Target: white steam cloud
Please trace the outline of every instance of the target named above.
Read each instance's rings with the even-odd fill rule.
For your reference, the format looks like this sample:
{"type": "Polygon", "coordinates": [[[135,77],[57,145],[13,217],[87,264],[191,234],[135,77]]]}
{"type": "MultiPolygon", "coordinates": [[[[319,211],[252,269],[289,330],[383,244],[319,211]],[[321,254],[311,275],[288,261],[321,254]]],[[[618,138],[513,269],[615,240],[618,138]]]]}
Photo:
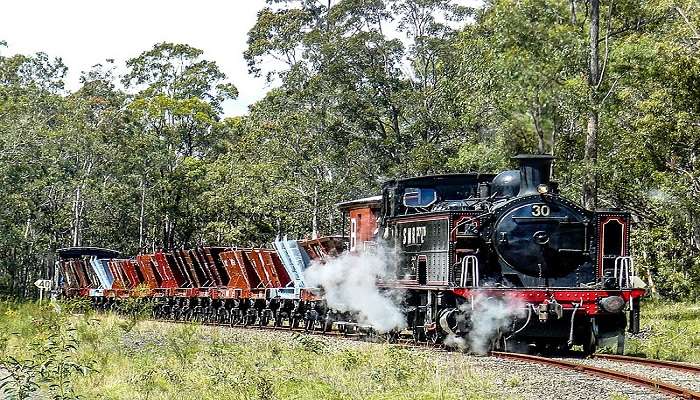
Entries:
{"type": "Polygon", "coordinates": [[[492,341],[500,331],[510,327],[514,318],[523,318],[526,314],[523,301],[518,298],[510,296],[504,297],[486,297],[482,296],[474,298],[474,308],[470,317],[472,328],[469,333],[469,342],[471,351],[480,354],[484,354],[489,351],[492,341]]]}
{"type": "Polygon", "coordinates": [[[399,306],[400,302],[395,293],[380,290],[377,286],[377,280],[393,277],[394,253],[382,246],[374,246],[357,253],[346,253],[323,264],[315,262],[304,272],[304,277],[309,285],[322,287],[325,292],[325,298],[329,307],[338,311],[355,313],[359,323],[370,325],[379,332],[385,332],[395,329],[403,329],[406,325],[404,315],[399,306]]]}
{"type": "Polygon", "coordinates": [[[451,334],[444,341],[445,345],[462,350],[478,354],[486,354],[491,348],[492,342],[501,333],[509,328],[515,318],[522,318],[526,316],[525,303],[518,298],[509,296],[505,297],[488,297],[481,295],[474,297],[473,302],[464,303],[460,308],[461,314],[456,318],[468,321],[469,329],[467,336],[463,337],[451,334]]]}

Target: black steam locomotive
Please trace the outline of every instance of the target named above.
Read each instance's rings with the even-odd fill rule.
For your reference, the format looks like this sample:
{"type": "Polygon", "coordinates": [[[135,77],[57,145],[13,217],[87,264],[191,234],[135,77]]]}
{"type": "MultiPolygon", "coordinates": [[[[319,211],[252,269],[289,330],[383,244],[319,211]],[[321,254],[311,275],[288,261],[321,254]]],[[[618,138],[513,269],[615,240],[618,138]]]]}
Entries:
{"type": "MultiPolygon", "coordinates": [[[[365,218],[365,232],[372,231],[396,248],[399,254],[395,279],[387,279],[382,285],[406,290],[405,308],[409,323],[417,340],[441,341],[450,337],[467,338],[480,318],[493,319],[483,307],[490,302],[506,302],[510,318],[494,327],[491,348],[506,348],[524,344],[558,348],[581,344],[586,352],[592,352],[603,339],[616,337],[619,351],[623,349],[626,326],[632,333],[639,330],[639,299],[644,293],[635,274],[629,251],[630,214],[616,210],[589,211],[559,195],[556,183],[550,180],[553,157],[546,155],[521,155],[515,158],[521,168],[497,174],[461,174],[430,176],[390,181],[384,185],[381,200],[373,198],[341,205],[353,215],[364,210],[372,210],[377,219],[365,218]]],[[[351,246],[362,227],[353,222],[351,229],[351,246]]]]}

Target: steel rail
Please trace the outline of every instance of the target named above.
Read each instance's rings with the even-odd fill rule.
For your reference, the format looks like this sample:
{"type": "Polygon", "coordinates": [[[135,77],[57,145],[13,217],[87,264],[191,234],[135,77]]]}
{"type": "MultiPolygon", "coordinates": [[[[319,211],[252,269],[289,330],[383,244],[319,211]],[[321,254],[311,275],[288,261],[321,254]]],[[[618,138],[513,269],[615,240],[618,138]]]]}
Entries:
{"type": "Polygon", "coordinates": [[[606,378],[628,383],[647,388],[663,393],[686,399],[696,400],[700,400],[700,393],[686,388],[633,374],[625,373],[609,369],[586,365],[574,362],[537,356],[516,353],[498,352],[489,353],[499,358],[525,361],[543,364],[590,374],[606,378]]]}
{"type": "Polygon", "coordinates": [[[689,373],[700,374],[700,365],[662,360],[652,359],[630,356],[606,354],[593,354],[590,358],[596,359],[600,359],[613,361],[626,362],[659,367],[663,367],[689,373]]]}

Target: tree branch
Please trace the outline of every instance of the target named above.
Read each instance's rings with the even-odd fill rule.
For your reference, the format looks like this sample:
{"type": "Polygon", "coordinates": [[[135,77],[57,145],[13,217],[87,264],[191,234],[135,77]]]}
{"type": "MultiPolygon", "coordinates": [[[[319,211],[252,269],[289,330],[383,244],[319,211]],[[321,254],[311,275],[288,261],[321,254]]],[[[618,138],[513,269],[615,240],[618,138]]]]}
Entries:
{"type": "Polygon", "coordinates": [[[613,91],[615,87],[619,81],[620,78],[617,78],[613,83],[608,91],[601,101],[600,104],[602,105],[609,96],[613,91]]]}
{"type": "Polygon", "coordinates": [[[608,11],[608,17],[606,23],[606,33],[604,41],[605,45],[605,50],[603,64],[596,84],[595,89],[598,90],[602,84],[609,56],[609,39],[611,20],[614,4],[614,0],[611,0],[608,11]]]}
{"type": "Polygon", "coordinates": [[[680,15],[684,20],[688,26],[692,31],[694,35],[693,39],[694,38],[696,39],[700,38],[700,34],[698,31],[692,24],[686,15],[681,9],[680,7],[676,6],[675,9],[680,15]]]}

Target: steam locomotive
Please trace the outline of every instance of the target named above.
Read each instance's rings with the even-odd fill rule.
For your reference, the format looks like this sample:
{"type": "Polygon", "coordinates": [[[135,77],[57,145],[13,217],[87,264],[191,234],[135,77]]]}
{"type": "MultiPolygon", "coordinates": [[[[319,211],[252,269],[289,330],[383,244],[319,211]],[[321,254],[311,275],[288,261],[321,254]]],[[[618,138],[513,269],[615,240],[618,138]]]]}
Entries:
{"type": "Polygon", "coordinates": [[[385,333],[390,340],[407,336],[418,342],[450,342],[468,337],[479,326],[478,313],[489,303],[509,304],[507,319],[488,332],[489,348],[512,350],[523,346],[560,349],[579,345],[589,354],[602,342],[616,339],[618,353],[624,350],[625,329],[638,333],[643,282],[636,276],[629,249],[630,213],[618,210],[588,211],[560,195],[556,182],[550,181],[553,158],[547,155],[521,155],[514,157],[520,168],[495,174],[455,174],[415,177],[384,182],[381,195],[337,204],[343,216],[343,234],[310,240],[276,239],[271,248],[201,247],[122,258],[116,251],[94,248],[71,248],[59,250],[56,284],[66,296],[88,296],[98,309],[118,308],[123,298],[138,297],[152,303],[154,317],[245,325],[258,324],[353,332],[372,332],[372,327],[364,326],[352,312],[333,310],[324,297],[324,289],[308,286],[304,276],[310,265],[327,263],[347,252],[360,253],[381,244],[395,252],[391,275],[381,277],[376,284],[382,290],[401,293],[400,309],[405,318],[406,328],[385,333]]]}

